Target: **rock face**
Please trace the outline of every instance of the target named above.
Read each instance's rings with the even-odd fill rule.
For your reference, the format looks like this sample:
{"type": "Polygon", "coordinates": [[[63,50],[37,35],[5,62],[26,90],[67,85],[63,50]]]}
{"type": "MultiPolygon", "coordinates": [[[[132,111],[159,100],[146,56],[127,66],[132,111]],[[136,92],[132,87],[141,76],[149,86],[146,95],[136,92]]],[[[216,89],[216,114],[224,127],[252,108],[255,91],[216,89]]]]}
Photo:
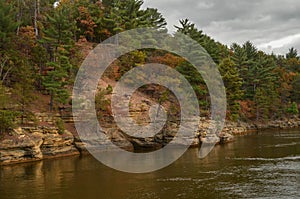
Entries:
{"type": "Polygon", "coordinates": [[[41,144],[42,146],[43,140],[40,138],[36,137],[30,138],[29,136],[25,135],[19,135],[21,136],[11,138],[7,138],[0,142],[0,163],[4,163],[19,162],[31,160],[38,160],[43,158],[43,155],[40,149],[41,144]]]}
{"type": "Polygon", "coordinates": [[[64,156],[77,155],[87,152],[85,144],[90,146],[94,146],[98,149],[103,150],[112,150],[111,143],[114,143],[116,146],[128,151],[133,151],[134,149],[132,143],[122,133],[117,130],[112,128],[105,132],[103,132],[109,139],[104,139],[102,140],[97,137],[90,137],[86,140],[80,140],[79,137],[74,137],[74,135],[68,131],[66,131],[62,134],[58,133],[58,129],[53,127],[39,127],[35,128],[19,128],[14,130],[10,135],[6,135],[0,142],[0,164],[7,164],[19,162],[25,162],[30,161],[41,160],[47,158],[64,156]]]}
{"type": "Polygon", "coordinates": [[[48,133],[43,136],[43,143],[40,148],[44,157],[48,157],[55,156],[63,155],[63,156],[67,155],[80,154],[74,145],[74,137],[70,132],[66,131],[65,131],[63,135],[59,135],[58,133],[54,131],[53,133],[48,133]]]}
{"type": "MultiPolygon", "coordinates": [[[[179,124],[170,122],[162,131],[151,138],[141,138],[131,137],[123,133],[113,126],[108,127],[102,132],[107,137],[100,138],[92,133],[85,138],[74,137],[74,135],[67,130],[63,134],[59,134],[59,130],[54,127],[47,127],[43,126],[34,128],[30,127],[16,128],[12,133],[1,138],[0,143],[0,164],[6,164],[39,160],[46,158],[63,156],[76,155],[83,153],[87,153],[86,147],[95,146],[97,150],[111,150],[115,148],[110,144],[112,143],[121,148],[128,151],[141,150],[157,150],[170,143],[177,134],[179,124]]],[[[202,142],[217,142],[221,144],[234,141],[234,135],[244,134],[245,132],[276,128],[296,128],[300,126],[300,118],[295,118],[287,120],[281,120],[264,123],[239,123],[227,122],[222,132],[212,135],[208,133],[210,129],[210,121],[201,117],[198,132],[195,132],[193,136],[179,138],[175,144],[182,145],[188,145],[192,147],[199,147],[202,142]]]]}
{"type": "Polygon", "coordinates": [[[17,162],[22,162],[38,160],[49,157],[58,156],[75,155],[79,153],[73,144],[74,143],[74,139],[73,135],[69,132],[65,131],[63,135],[59,135],[57,128],[49,128],[42,127],[38,128],[19,128],[14,130],[11,135],[8,135],[3,138],[0,143],[0,164],[7,164],[17,162]]]}
{"type": "MultiPolygon", "coordinates": [[[[180,125],[175,122],[173,122],[168,121],[162,131],[158,133],[153,137],[147,137],[143,138],[131,137],[126,138],[133,144],[135,150],[151,150],[151,151],[159,149],[167,145],[168,145],[171,141],[173,145],[178,145],[185,146],[198,147],[200,142],[198,136],[197,132],[193,132],[195,133],[191,135],[184,135],[184,133],[179,134],[178,132],[180,125]]],[[[188,127],[189,129],[188,124],[186,127],[182,126],[181,125],[181,130],[184,132],[189,132],[188,127]]]]}
{"type": "Polygon", "coordinates": [[[289,118],[291,119],[276,120],[265,123],[256,123],[255,125],[257,129],[285,129],[296,128],[300,127],[300,119],[298,118],[289,118]]]}
{"type": "Polygon", "coordinates": [[[94,134],[90,134],[92,135],[86,137],[86,138],[82,137],[80,138],[76,136],[75,138],[75,142],[74,143],[77,149],[82,153],[88,153],[87,148],[91,150],[113,150],[112,144],[116,145],[115,146],[127,151],[134,151],[134,148],[132,143],[127,139],[125,135],[124,135],[117,129],[111,128],[111,129],[101,132],[107,136],[103,138],[103,139],[98,136],[94,134]]]}

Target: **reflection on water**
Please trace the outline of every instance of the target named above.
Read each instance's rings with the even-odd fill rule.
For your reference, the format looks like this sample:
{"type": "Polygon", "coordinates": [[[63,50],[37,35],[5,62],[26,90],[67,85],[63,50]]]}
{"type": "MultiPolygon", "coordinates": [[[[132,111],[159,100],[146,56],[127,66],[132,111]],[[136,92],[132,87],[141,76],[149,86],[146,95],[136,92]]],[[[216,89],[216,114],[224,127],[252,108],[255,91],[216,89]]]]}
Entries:
{"type": "Polygon", "coordinates": [[[288,132],[267,132],[241,137],[234,142],[224,146],[217,146],[205,159],[199,159],[199,149],[191,149],[181,158],[169,167],[156,172],[145,174],[129,174],[116,171],[102,165],[90,156],[65,158],[32,163],[0,167],[0,199],[46,198],[55,199],[91,198],[112,199],[117,198],[138,199],[143,198],[147,199],[164,198],[168,199],[179,198],[293,198],[300,198],[300,131],[290,131],[288,132]]]}

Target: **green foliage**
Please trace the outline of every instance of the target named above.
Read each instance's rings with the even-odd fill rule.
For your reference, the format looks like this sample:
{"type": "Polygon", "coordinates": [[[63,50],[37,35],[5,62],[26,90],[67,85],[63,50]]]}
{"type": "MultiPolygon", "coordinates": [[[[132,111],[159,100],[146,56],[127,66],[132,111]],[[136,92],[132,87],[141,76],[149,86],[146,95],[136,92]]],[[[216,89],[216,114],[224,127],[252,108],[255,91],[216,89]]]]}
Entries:
{"type": "Polygon", "coordinates": [[[144,12],[144,21],[148,21],[146,22],[149,23],[149,26],[154,27],[158,29],[165,29],[167,24],[165,19],[162,15],[157,9],[153,8],[147,8],[144,12]]]}
{"type": "Polygon", "coordinates": [[[112,94],[113,90],[113,87],[110,85],[108,85],[106,89],[107,93],[108,94],[112,94]]]}
{"type": "Polygon", "coordinates": [[[277,111],[278,105],[278,97],[276,91],[274,87],[274,84],[270,84],[269,86],[263,88],[261,87],[257,88],[256,90],[254,99],[256,108],[256,119],[258,120],[262,119],[265,120],[274,117],[277,111]]]}
{"type": "Polygon", "coordinates": [[[294,115],[298,115],[299,113],[298,106],[296,102],[294,102],[287,108],[286,112],[289,114],[294,115]]]}
{"type": "Polygon", "coordinates": [[[45,27],[43,30],[45,36],[44,37],[42,41],[42,42],[46,43],[52,48],[54,48],[56,53],[57,53],[58,47],[69,48],[71,48],[74,43],[74,37],[75,25],[75,21],[72,17],[70,9],[65,4],[61,4],[63,5],[57,8],[56,8],[54,12],[46,15],[46,20],[45,27]]]}
{"type": "Polygon", "coordinates": [[[178,32],[185,34],[189,36],[194,40],[198,42],[208,53],[211,57],[215,63],[219,64],[222,58],[223,58],[222,55],[226,55],[228,51],[229,50],[225,48],[222,45],[203,33],[203,31],[197,29],[196,26],[187,19],[183,20],[180,20],[180,27],[178,26],[174,26],[176,27],[178,32]]]}
{"type": "Polygon", "coordinates": [[[1,81],[0,83],[0,108],[3,109],[7,109],[8,107],[9,101],[9,97],[7,93],[8,93],[7,88],[6,90],[5,85],[4,87],[1,81]]]}
{"type": "MultiPolygon", "coordinates": [[[[41,91],[50,95],[50,110],[68,102],[69,94],[82,58],[89,48],[117,33],[134,28],[151,27],[166,33],[166,20],[156,8],[143,8],[143,0],[62,0],[57,8],[53,8],[54,0],[28,0],[16,1],[0,0],[0,114],[0,129],[2,133],[13,127],[16,116],[20,113],[22,120],[30,118],[30,104],[35,100],[34,93],[41,91]]],[[[249,41],[241,45],[233,44],[230,49],[205,34],[187,19],[180,21],[177,32],[184,33],[199,43],[208,53],[219,67],[226,88],[228,111],[229,118],[235,121],[241,118],[246,119],[253,119],[255,114],[257,120],[276,118],[286,114],[297,115],[297,106],[300,102],[300,61],[297,50],[292,47],[286,55],[277,56],[273,54],[268,55],[260,51],[249,41]]],[[[206,85],[198,71],[190,64],[170,53],[145,49],[131,52],[121,57],[115,64],[117,70],[112,72],[116,79],[124,73],[149,61],[170,65],[184,75],[194,89],[199,101],[201,108],[208,112],[210,102],[206,85]]],[[[97,94],[95,103],[99,113],[110,112],[106,95],[112,93],[113,87],[109,86],[97,94]]],[[[180,48],[201,56],[204,52],[196,52],[183,44],[180,48]]],[[[161,95],[160,103],[164,102],[170,95],[166,92],[161,95]]],[[[155,44],[153,37],[150,33],[148,37],[144,42],[155,44]]],[[[114,44],[119,44],[117,36],[114,44]]],[[[208,74],[211,78],[214,74],[208,74]]]]}
{"type": "Polygon", "coordinates": [[[243,96],[243,92],[241,89],[242,83],[243,83],[238,71],[234,63],[230,58],[226,58],[221,62],[219,66],[219,70],[222,76],[225,88],[226,88],[227,103],[227,107],[230,112],[230,116],[231,120],[236,121],[237,121],[238,117],[239,117],[240,107],[239,101],[241,100],[243,96]]]}
{"type": "Polygon", "coordinates": [[[1,134],[6,133],[13,129],[15,126],[15,121],[18,114],[16,112],[7,110],[0,110],[0,132],[1,134]]]}
{"type": "Polygon", "coordinates": [[[298,57],[290,56],[288,57],[291,57],[282,61],[282,67],[291,72],[300,73],[300,59],[298,57]]]}
{"type": "Polygon", "coordinates": [[[101,111],[106,111],[107,109],[108,104],[109,106],[109,101],[107,100],[105,96],[108,94],[109,94],[110,91],[106,90],[101,90],[99,91],[98,91],[95,97],[95,106],[96,110],[101,111]]]}
{"type": "Polygon", "coordinates": [[[12,39],[12,37],[16,32],[18,25],[18,24],[15,19],[16,13],[11,4],[7,3],[3,0],[1,0],[0,3],[0,49],[6,49],[9,47],[7,46],[12,39]]]}
{"type": "Polygon", "coordinates": [[[257,89],[259,87],[267,85],[276,81],[276,74],[273,72],[276,66],[274,59],[272,57],[268,56],[262,52],[257,50],[255,46],[249,41],[241,46],[234,44],[232,45],[232,49],[234,53],[233,60],[238,69],[239,72],[243,80],[243,85],[242,87],[245,92],[244,99],[248,99],[253,100],[257,89]]]}
{"type": "Polygon", "coordinates": [[[43,77],[42,84],[48,92],[51,98],[49,103],[50,111],[54,109],[56,105],[61,104],[66,104],[69,97],[69,92],[67,86],[73,83],[75,76],[75,71],[73,66],[70,61],[71,51],[74,46],[74,40],[75,36],[74,33],[76,30],[76,23],[70,8],[67,3],[61,3],[59,7],[57,7],[53,13],[46,15],[46,22],[44,31],[45,37],[41,41],[49,46],[49,49],[51,49],[51,56],[49,61],[47,64],[48,69],[47,74],[43,77]]]}
{"type": "Polygon", "coordinates": [[[258,70],[260,66],[257,62],[258,56],[258,52],[256,48],[250,41],[247,42],[241,46],[234,44],[232,46],[232,50],[234,51],[233,60],[238,69],[240,74],[244,81],[243,82],[243,90],[245,90],[245,99],[250,99],[252,100],[255,94],[255,88],[256,88],[259,81],[257,74],[260,71],[258,70]]]}
{"type": "Polygon", "coordinates": [[[293,59],[294,58],[299,59],[298,53],[296,49],[293,47],[291,48],[290,48],[288,53],[286,55],[286,59],[293,59]]]}
{"type": "Polygon", "coordinates": [[[55,104],[61,103],[66,104],[69,97],[69,92],[67,88],[66,87],[66,82],[63,80],[67,77],[67,73],[55,63],[48,63],[54,66],[56,68],[52,71],[48,72],[47,76],[45,76],[43,80],[43,84],[51,97],[49,107],[50,105],[50,111],[52,111],[55,106],[55,104]]]}
{"type": "Polygon", "coordinates": [[[12,101],[9,98],[8,90],[3,86],[1,82],[0,83],[0,134],[2,134],[8,132],[12,129],[14,128],[15,124],[16,116],[17,118],[18,114],[16,111],[10,110],[12,101]]]}
{"type": "Polygon", "coordinates": [[[191,64],[187,62],[182,62],[177,68],[176,66],[176,70],[182,74],[188,80],[196,94],[198,98],[199,104],[201,107],[207,109],[208,107],[208,103],[207,98],[208,90],[204,81],[200,73],[198,72],[196,68],[194,68],[191,64]]]}
{"type": "MultiPolygon", "coordinates": [[[[147,27],[152,27],[158,29],[166,29],[166,22],[162,15],[158,11],[157,9],[149,8],[142,10],[143,1],[139,0],[125,0],[123,1],[103,1],[104,9],[104,16],[101,20],[101,27],[105,27],[103,33],[107,34],[102,36],[110,36],[116,34],[125,30],[128,30],[136,28],[147,27]]],[[[106,39],[105,37],[101,39],[106,39]]],[[[119,41],[114,41],[117,43],[119,41]]]]}
{"type": "MultiPolygon", "coordinates": [[[[253,86],[254,97],[253,99],[256,105],[256,115],[258,121],[261,118],[267,119],[269,118],[276,117],[280,107],[280,100],[278,90],[278,78],[274,70],[276,66],[274,60],[263,53],[259,51],[255,67],[250,70],[250,80],[254,82],[249,85],[253,86]]],[[[252,89],[248,89],[249,93],[247,94],[251,97],[252,89]]]]}
{"type": "MultiPolygon", "coordinates": [[[[16,98],[20,110],[21,116],[21,121],[22,125],[24,123],[24,119],[30,116],[31,114],[31,113],[28,109],[28,108],[31,104],[31,103],[35,98],[33,94],[34,87],[33,86],[31,79],[23,79],[22,83],[16,83],[16,85],[14,87],[14,94],[16,98]]],[[[25,75],[24,77],[26,77],[25,75]]]]}
{"type": "Polygon", "coordinates": [[[58,118],[55,123],[58,129],[58,132],[60,135],[64,134],[65,130],[64,123],[62,119],[60,118],[58,118]]]}

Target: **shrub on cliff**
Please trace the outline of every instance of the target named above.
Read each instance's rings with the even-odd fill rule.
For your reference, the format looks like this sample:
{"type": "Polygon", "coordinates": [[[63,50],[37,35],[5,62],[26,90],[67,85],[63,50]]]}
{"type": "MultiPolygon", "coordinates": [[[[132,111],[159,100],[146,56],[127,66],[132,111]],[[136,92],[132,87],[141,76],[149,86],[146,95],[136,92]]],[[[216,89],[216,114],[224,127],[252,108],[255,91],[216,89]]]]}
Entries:
{"type": "Polygon", "coordinates": [[[65,129],[63,120],[60,118],[59,117],[56,121],[56,125],[58,129],[58,133],[61,135],[64,133],[65,129]]]}
{"type": "Polygon", "coordinates": [[[299,113],[297,104],[294,102],[287,108],[287,113],[290,115],[297,115],[299,113]]]}
{"type": "Polygon", "coordinates": [[[2,83],[0,80],[0,134],[2,134],[14,128],[16,118],[18,115],[16,111],[13,111],[11,110],[12,106],[12,101],[10,98],[10,93],[9,89],[8,89],[2,85],[2,83]]]}
{"type": "Polygon", "coordinates": [[[18,114],[16,112],[8,110],[0,110],[0,133],[2,134],[9,131],[15,127],[15,121],[18,114]]]}

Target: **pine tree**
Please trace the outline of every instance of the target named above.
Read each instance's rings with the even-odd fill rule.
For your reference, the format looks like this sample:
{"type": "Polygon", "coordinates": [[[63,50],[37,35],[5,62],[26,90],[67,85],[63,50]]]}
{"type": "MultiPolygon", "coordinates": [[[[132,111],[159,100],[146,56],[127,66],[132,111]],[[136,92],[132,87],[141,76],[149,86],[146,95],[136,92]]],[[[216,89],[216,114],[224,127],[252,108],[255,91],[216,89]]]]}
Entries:
{"type": "Polygon", "coordinates": [[[74,45],[74,38],[75,22],[70,15],[70,8],[67,7],[68,4],[61,3],[59,7],[57,7],[52,15],[53,16],[47,15],[47,22],[46,24],[48,28],[44,31],[45,36],[42,41],[47,44],[50,48],[48,49],[51,54],[49,62],[47,64],[48,68],[46,74],[43,78],[42,84],[48,92],[50,96],[50,100],[49,107],[51,112],[59,103],[65,104],[69,96],[67,85],[72,83],[75,73],[74,66],[70,62],[70,52],[74,45]]]}
{"type": "Polygon", "coordinates": [[[215,63],[219,64],[221,60],[221,55],[225,53],[222,53],[222,50],[225,50],[221,44],[216,42],[211,38],[205,34],[203,34],[203,31],[197,29],[195,25],[195,24],[192,23],[187,19],[184,20],[180,20],[180,28],[179,26],[175,26],[176,29],[177,27],[177,31],[184,34],[189,36],[190,37],[194,40],[198,42],[208,53],[211,57],[215,63]]]}
{"type": "Polygon", "coordinates": [[[49,71],[45,77],[43,79],[43,85],[48,92],[50,96],[49,109],[51,111],[53,111],[55,107],[61,103],[64,104],[66,103],[68,98],[69,98],[69,93],[67,87],[67,82],[65,81],[68,76],[66,72],[61,65],[55,62],[49,62],[48,65],[52,67],[53,67],[54,71],[49,71]]]}
{"type": "Polygon", "coordinates": [[[186,62],[182,62],[178,67],[177,65],[176,70],[182,74],[188,80],[196,94],[198,98],[199,104],[200,106],[206,110],[208,110],[209,103],[208,98],[208,90],[204,81],[201,75],[194,66],[189,63],[185,61],[186,62]]]}
{"type": "Polygon", "coordinates": [[[297,73],[300,73],[300,59],[296,57],[290,57],[292,58],[285,59],[284,62],[284,68],[288,70],[289,71],[297,73]]]}
{"type": "MultiPolygon", "coordinates": [[[[74,33],[76,29],[75,26],[75,21],[72,17],[70,9],[64,4],[63,3],[60,7],[56,8],[52,15],[46,15],[46,21],[44,27],[44,35],[45,35],[41,41],[49,46],[48,48],[53,51],[51,53],[57,54],[58,53],[58,49],[59,47],[64,48],[69,50],[74,45],[75,41],[74,33]]],[[[55,55],[53,55],[54,60],[55,62],[55,55]]]]}
{"type": "Polygon", "coordinates": [[[35,32],[33,26],[28,26],[24,27],[20,27],[19,34],[16,38],[13,47],[13,54],[10,55],[10,61],[13,66],[10,71],[6,84],[13,88],[12,92],[17,105],[16,110],[17,108],[21,115],[21,121],[23,124],[25,117],[31,114],[29,110],[29,106],[34,98],[34,86],[35,80],[38,77],[36,73],[37,66],[37,62],[34,50],[41,49],[36,47],[41,47],[37,42],[35,32]]]}
{"type": "Polygon", "coordinates": [[[245,98],[248,99],[252,100],[253,99],[255,94],[255,90],[257,86],[258,78],[257,74],[260,66],[259,66],[257,62],[258,56],[258,52],[256,48],[250,41],[247,42],[241,46],[234,44],[232,46],[232,50],[234,51],[233,60],[238,69],[240,74],[243,79],[243,90],[245,90],[245,98]]]}
{"type": "Polygon", "coordinates": [[[102,19],[101,27],[105,29],[104,33],[109,36],[114,35],[123,31],[132,29],[137,28],[148,27],[152,27],[156,29],[166,29],[166,21],[158,10],[152,8],[148,8],[144,10],[142,9],[143,1],[139,0],[115,0],[113,1],[104,1],[102,2],[105,8],[104,11],[104,15],[102,19]]]}
{"type": "Polygon", "coordinates": [[[290,103],[292,101],[291,98],[293,87],[292,82],[294,81],[296,74],[297,73],[290,72],[283,67],[277,65],[277,67],[274,72],[275,72],[277,77],[278,77],[278,86],[277,84],[278,90],[281,106],[281,112],[286,109],[286,105],[290,103]]]}
{"type": "MultiPolygon", "coordinates": [[[[1,0],[0,3],[0,51],[5,50],[3,49],[8,49],[10,45],[10,41],[12,41],[12,36],[16,34],[16,29],[17,31],[18,24],[15,19],[16,13],[13,9],[12,5],[8,3],[7,3],[3,0],[1,0]]],[[[0,52],[0,55],[2,55],[2,52],[0,52]]]]}
{"type": "Polygon", "coordinates": [[[286,55],[286,59],[293,59],[294,58],[299,59],[298,53],[296,49],[293,47],[291,48],[290,48],[288,53],[286,55]]]}
{"type": "Polygon", "coordinates": [[[11,104],[13,103],[8,94],[8,89],[4,86],[3,85],[1,81],[0,83],[0,135],[9,131],[15,126],[15,122],[17,115],[18,115],[16,111],[11,110],[11,104]]]}
{"type": "Polygon", "coordinates": [[[219,70],[222,76],[225,88],[226,88],[227,101],[228,109],[230,112],[230,119],[235,121],[238,119],[239,115],[240,107],[239,100],[241,100],[243,96],[243,91],[241,90],[242,84],[242,79],[239,75],[238,71],[234,63],[230,58],[226,58],[221,62],[219,66],[219,70]]]}
{"type": "Polygon", "coordinates": [[[278,78],[274,72],[275,68],[275,62],[273,58],[267,55],[262,52],[259,52],[255,72],[253,72],[253,76],[255,76],[254,81],[254,93],[255,91],[254,99],[256,106],[257,120],[261,118],[265,119],[273,117],[276,117],[280,106],[280,100],[278,87],[279,83],[278,82],[278,78]]]}
{"type": "Polygon", "coordinates": [[[146,25],[149,24],[149,26],[153,27],[157,29],[166,29],[167,22],[166,21],[162,14],[156,9],[154,8],[148,8],[142,12],[144,12],[144,15],[142,17],[144,22],[148,21],[147,22],[146,25]]]}
{"type": "Polygon", "coordinates": [[[24,119],[29,117],[27,116],[31,115],[31,113],[28,108],[31,104],[32,102],[35,98],[33,93],[34,91],[34,81],[32,73],[28,67],[28,66],[24,65],[20,71],[19,74],[19,81],[14,85],[13,89],[16,100],[18,104],[18,108],[21,115],[21,121],[22,125],[24,123],[24,119]]]}

